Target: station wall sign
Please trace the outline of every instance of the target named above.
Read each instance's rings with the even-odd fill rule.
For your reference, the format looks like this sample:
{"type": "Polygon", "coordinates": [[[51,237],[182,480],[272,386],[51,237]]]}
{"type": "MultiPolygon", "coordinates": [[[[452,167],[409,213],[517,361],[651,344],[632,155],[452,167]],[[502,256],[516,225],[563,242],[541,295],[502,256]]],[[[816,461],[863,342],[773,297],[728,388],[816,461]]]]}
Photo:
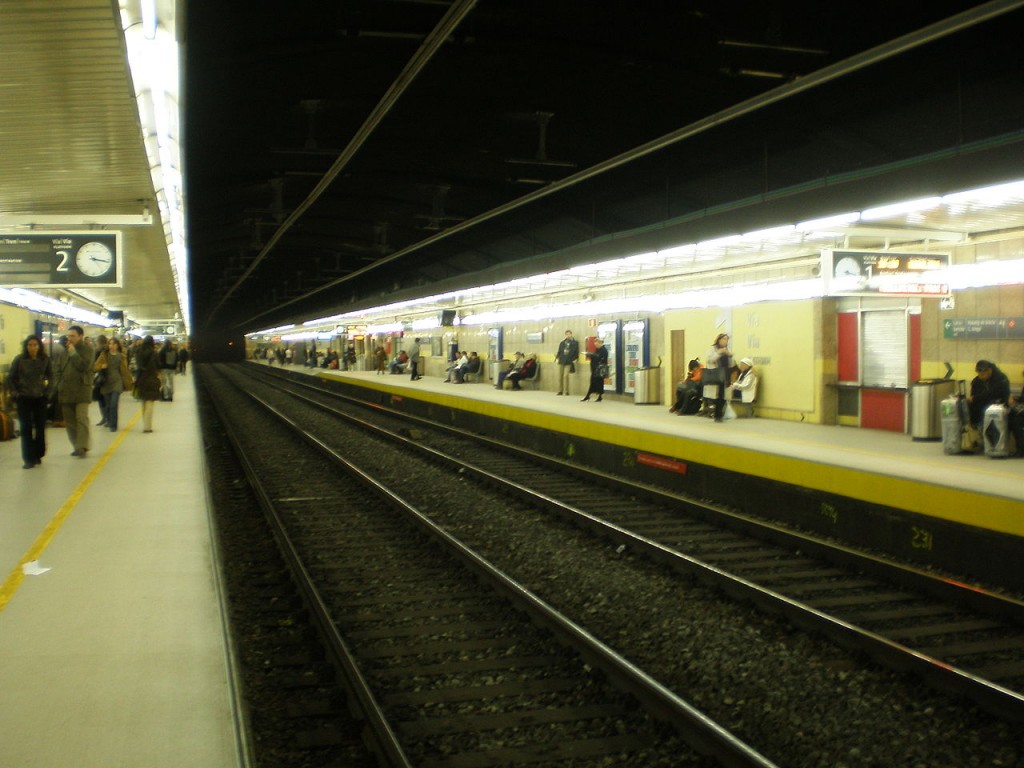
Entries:
{"type": "Polygon", "coordinates": [[[1019,340],[1024,339],[1024,317],[1009,317],[1005,318],[952,318],[943,320],[943,335],[944,339],[961,340],[1019,340]]]}
{"type": "Polygon", "coordinates": [[[57,233],[0,233],[0,285],[11,287],[119,287],[122,283],[122,231],[84,231],[57,233]]]}
{"type": "Polygon", "coordinates": [[[950,292],[947,273],[950,261],[949,254],[927,253],[897,253],[889,251],[861,251],[824,249],[822,253],[822,272],[826,296],[947,296],[950,292]]]}

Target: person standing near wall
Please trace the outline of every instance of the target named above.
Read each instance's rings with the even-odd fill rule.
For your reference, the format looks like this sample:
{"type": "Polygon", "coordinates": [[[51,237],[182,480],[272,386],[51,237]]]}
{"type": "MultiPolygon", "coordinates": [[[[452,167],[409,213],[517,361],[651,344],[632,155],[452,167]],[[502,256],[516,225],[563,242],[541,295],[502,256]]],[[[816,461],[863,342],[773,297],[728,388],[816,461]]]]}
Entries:
{"type": "Polygon", "coordinates": [[[570,395],[570,374],[575,371],[575,364],[579,356],[579,343],[574,339],[572,330],[566,330],[564,339],[560,343],[555,358],[559,368],[558,390],[557,395],[570,395]]]}
{"type": "Polygon", "coordinates": [[[591,370],[590,383],[588,390],[581,402],[589,401],[592,394],[597,394],[596,402],[602,402],[604,390],[604,382],[609,373],[608,366],[609,354],[601,338],[596,338],[594,342],[595,348],[593,352],[586,354],[590,361],[591,370]]]}
{"type": "Polygon", "coordinates": [[[414,381],[423,377],[419,372],[420,343],[421,339],[417,337],[414,340],[408,351],[409,365],[411,373],[411,380],[414,381]]]}

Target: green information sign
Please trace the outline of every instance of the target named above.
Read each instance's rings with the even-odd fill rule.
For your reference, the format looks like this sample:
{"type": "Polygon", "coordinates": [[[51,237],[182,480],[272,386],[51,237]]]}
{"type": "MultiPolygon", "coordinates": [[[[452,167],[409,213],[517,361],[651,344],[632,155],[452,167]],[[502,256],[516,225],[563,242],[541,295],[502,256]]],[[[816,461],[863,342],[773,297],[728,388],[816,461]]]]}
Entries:
{"type": "Polygon", "coordinates": [[[1009,318],[968,318],[948,319],[943,322],[943,335],[945,339],[960,340],[999,340],[1024,339],[1024,317],[1013,317],[1009,318]]]}
{"type": "Polygon", "coordinates": [[[121,271],[122,233],[118,231],[88,231],[78,232],[40,234],[36,233],[0,234],[0,285],[11,287],[92,287],[121,285],[121,271]]]}

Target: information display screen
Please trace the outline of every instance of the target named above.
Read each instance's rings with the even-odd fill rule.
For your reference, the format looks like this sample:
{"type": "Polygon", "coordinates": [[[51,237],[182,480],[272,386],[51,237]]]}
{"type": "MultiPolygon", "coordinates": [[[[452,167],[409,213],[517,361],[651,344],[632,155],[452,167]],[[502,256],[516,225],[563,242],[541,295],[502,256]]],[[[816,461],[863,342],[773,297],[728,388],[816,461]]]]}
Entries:
{"type": "Polygon", "coordinates": [[[950,292],[947,272],[949,265],[949,255],[933,253],[899,253],[888,251],[854,251],[826,249],[822,251],[822,275],[824,279],[826,295],[835,296],[864,295],[917,296],[947,296],[950,292]]]}
{"type": "Polygon", "coordinates": [[[122,274],[122,233],[118,231],[89,231],[44,234],[36,233],[0,234],[0,285],[11,287],[85,287],[120,286],[122,274]]]}

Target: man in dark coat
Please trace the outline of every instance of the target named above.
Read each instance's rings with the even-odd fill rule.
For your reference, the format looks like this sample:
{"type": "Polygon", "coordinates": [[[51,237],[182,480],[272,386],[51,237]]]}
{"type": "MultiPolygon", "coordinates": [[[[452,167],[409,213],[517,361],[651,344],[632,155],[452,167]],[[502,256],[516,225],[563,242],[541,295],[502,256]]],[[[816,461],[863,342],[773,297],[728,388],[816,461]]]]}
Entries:
{"type": "Polygon", "coordinates": [[[556,361],[559,366],[559,379],[557,395],[569,395],[570,373],[574,371],[575,364],[579,356],[579,344],[573,337],[572,330],[566,330],[564,338],[560,343],[556,355],[556,361]]]}
{"type": "Polygon", "coordinates": [[[60,362],[62,367],[58,379],[58,399],[61,404],[66,428],[73,450],[72,455],[83,459],[89,450],[90,438],[90,423],[88,410],[92,397],[92,388],[94,353],[92,347],[85,341],[83,329],[78,325],[68,328],[66,345],[67,353],[60,362]]]}
{"type": "Polygon", "coordinates": [[[986,408],[995,403],[1007,404],[1010,396],[1010,386],[1008,378],[994,363],[986,360],[979,360],[975,366],[976,376],[972,381],[968,399],[971,423],[980,427],[983,421],[986,408]]]}

